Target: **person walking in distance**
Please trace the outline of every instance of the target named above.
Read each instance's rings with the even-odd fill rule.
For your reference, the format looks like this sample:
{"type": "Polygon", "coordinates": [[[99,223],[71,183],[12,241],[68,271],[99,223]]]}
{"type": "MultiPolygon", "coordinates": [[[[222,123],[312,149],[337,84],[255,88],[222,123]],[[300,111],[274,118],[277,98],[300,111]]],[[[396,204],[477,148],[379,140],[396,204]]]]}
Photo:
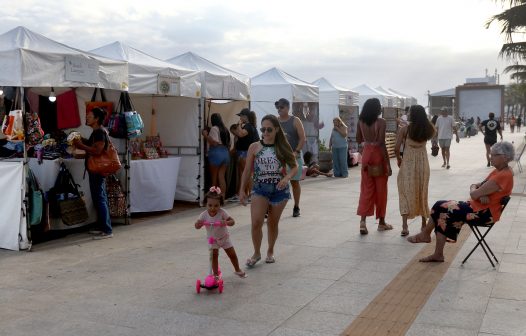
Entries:
{"type": "Polygon", "coordinates": [[[492,111],[489,114],[489,119],[482,121],[479,126],[479,130],[484,134],[484,141],[486,149],[487,167],[491,167],[490,160],[490,152],[491,146],[497,142],[497,131],[499,134],[502,142],[503,139],[500,122],[495,119],[495,115],[492,111]]]}
{"type": "Polygon", "coordinates": [[[437,118],[436,125],[438,142],[441,149],[443,161],[442,167],[447,167],[445,168],[450,169],[450,150],[452,135],[455,134],[457,144],[460,141],[454,121],[452,117],[448,115],[447,107],[441,107],[441,116],[437,118]]]}
{"type": "MultiPolygon", "coordinates": [[[[306,140],[305,133],[302,122],[299,118],[289,114],[290,104],[288,100],[284,98],[281,98],[275,102],[275,106],[278,111],[279,116],[278,119],[283,130],[296,158],[298,168],[303,166],[302,149],[306,140]]],[[[291,183],[294,201],[293,217],[300,217],[300,212],[299,204],[300,202],[301,190],[300,181],[302,173],[301,169],[298,169],[297,173],[291,178],[291,183]]]]}

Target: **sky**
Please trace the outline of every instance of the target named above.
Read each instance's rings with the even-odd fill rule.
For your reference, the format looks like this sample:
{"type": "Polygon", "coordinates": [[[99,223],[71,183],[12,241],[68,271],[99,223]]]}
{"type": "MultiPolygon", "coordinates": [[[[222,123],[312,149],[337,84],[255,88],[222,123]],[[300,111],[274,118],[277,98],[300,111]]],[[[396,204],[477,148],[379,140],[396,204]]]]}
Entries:
{"type": "Polygon", "coordinates": [[[95,0],[86,1],[70,0],[41,1],[27,0],[0,0],[0,35],[20,25],[57,41],[82,50],[91,50],[116,41],[120,41],[160,59],[166,59],[191,51],[216,63],[252,77],[274,66],[309,83],[323,76],[334,84],[351,89],[362,84],[377,87],[391,88],[417,98],[420,105],[427,106],[427,92],[437,92],[463,84],[468,77],[484,77],[486,70],[493,75],[496,69],[501,76],[501,84],[509,83],[509,77],[501,72],[509,62],[498,57],[498,53],[504,41],[497,23],[486,29],[485,24],[490,17],[504,10],[500,1],[488,0],[443,0],[439,1],[419,0],[339,1],[327,0],[318,2],[281,0],[251,1],[225,0],[221,1],[95,0]]]}

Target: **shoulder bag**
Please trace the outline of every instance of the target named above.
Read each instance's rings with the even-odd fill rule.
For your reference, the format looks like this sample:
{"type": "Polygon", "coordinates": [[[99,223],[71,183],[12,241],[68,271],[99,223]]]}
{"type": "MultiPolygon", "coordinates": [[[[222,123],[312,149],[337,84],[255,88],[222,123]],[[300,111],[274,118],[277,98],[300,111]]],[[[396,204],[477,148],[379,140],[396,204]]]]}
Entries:
{"type": "Polygon", "coordinates": [[[27,184],[28,182],[28,203],[29,207],[28,212],[29,223],[31,226],[40,224],[42,220],[43,210],[43,194],[35,177],[31,169],[28,169],[27,184]]]}
{"type": "Polygon", "coordinates": [[[100,175],[105,176],[116,173],[121,167],[121,163],[116,149],[109,139],[108,135],[105,130],[106,136],[106,141],[107,145],[100,155],[89,155],[87,162],[87,170],[91,173],[100,175]]]}
{"type": "Polygon", "coordinates": [[[75,183],[71,174],[63,162],[61,163],[59,173],[54,187],[48,193],[49,200],[56,209],[60,218],[64,224],[69,226],[79,224],[87,221],[89,217],[86,205],[82,193],[78,190],[79,185],[75,183]]]}

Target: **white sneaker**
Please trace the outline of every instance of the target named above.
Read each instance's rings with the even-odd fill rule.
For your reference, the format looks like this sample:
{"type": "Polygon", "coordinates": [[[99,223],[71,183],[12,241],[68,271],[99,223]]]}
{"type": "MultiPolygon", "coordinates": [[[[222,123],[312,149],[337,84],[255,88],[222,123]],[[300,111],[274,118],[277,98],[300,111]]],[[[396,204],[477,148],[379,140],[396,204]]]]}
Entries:
{"type": "Polygon", "coordinates": [[[113,233],[108,233],[110,234],[102,232],[100,234],[93,236],[93,239],[96,240],[100,240],[104,239],[111,238],[113,237],[113,233]]]}

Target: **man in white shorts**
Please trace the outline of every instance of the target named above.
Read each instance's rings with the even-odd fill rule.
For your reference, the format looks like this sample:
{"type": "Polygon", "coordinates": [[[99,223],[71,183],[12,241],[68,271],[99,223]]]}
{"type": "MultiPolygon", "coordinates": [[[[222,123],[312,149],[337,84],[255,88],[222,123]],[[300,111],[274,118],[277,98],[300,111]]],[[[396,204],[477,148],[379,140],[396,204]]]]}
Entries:
{"type": "Polygon", "coordinates": [[[456,142],[459,143],[459,138],[455,124],[455,123],[452,117],[448,115],[448,111],[446,107],[441,107],[441,116],[437,119],[436,123],[437,133],[438,142],[441,149],[443,161],[442,167],[450,168],[449,162],[450,158],[450,151],[451,141],[454,133],[456,137],[456,142]]]}

